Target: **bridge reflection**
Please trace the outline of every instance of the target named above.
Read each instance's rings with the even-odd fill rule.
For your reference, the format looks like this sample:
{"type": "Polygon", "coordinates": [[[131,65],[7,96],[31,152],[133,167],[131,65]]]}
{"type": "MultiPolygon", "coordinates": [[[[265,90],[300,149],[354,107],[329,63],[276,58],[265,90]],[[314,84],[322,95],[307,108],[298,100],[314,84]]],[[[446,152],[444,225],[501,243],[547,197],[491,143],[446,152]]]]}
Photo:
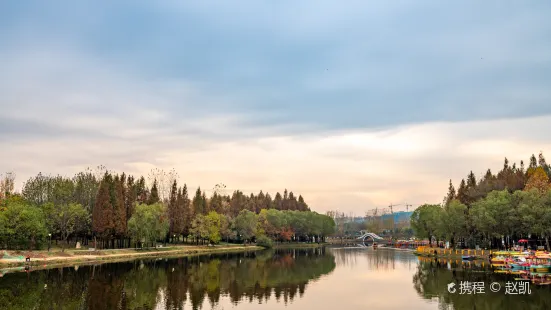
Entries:
{"type": "Polygon", "coordinates": [[[354,267],[361,261],[362,264],[367,261],[368,268],[372,270],[377,270],[384,271],[393,270],[398,268],[412,270],[417,264],[417,257],[412,255],[410,251],[406,251],[395,249],[390,249],[380,248],[376,250],[370,249],[364,249],[356,247],[346,247],[344,248],[333,248],[332,250],[337,266],[341,265],[345,266],[354,267]]]}

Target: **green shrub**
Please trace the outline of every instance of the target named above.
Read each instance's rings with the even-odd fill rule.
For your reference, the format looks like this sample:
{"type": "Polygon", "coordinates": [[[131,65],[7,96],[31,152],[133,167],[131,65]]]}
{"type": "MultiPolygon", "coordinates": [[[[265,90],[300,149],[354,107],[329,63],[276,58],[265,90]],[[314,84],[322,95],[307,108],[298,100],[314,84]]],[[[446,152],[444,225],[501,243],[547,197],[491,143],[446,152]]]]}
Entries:
{"type": "Polygon", "coordinates": [[[265,248],[272,248],[273,246],[273,242],[271,239],[264,235],[263,235],[256,238],[256,244],[265,248]]]}

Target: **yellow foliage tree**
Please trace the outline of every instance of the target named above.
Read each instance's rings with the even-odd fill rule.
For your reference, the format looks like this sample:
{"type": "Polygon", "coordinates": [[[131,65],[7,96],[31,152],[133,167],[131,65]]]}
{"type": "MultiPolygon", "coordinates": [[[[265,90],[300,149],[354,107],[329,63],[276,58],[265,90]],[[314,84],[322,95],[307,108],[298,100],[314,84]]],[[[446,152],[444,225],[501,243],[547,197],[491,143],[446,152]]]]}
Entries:
{"type": "Polygon", "coordinates": [[[549,179],[543,167],[538,167],[533,170],[527,182],[524,191],[528,191],[532,189],[537,189],[540,193],[544,194],[545,193],[551,189],[551,185],[549,181],[549,179]]]}

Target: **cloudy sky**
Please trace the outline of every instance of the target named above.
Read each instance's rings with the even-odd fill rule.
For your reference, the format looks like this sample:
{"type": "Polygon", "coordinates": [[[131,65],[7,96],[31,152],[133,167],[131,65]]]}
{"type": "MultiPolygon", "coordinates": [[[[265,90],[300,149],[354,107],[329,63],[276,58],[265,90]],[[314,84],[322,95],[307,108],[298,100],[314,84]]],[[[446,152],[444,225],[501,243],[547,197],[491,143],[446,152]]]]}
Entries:
{"type": "Polygon", "coordinates": [[[219,183],[247,192],[291,190],[302,195],[313,209],[320,212],[335,209],[361,214],[372,208],[404,203],[442,202],[450,177],[457,184],[471,169],[480,176],[488,167],[498,171],[505,156],[517,162],[541,151],[551,156],[551,14],[550,1],[453,1],[303,1],[159,1],[36,1],[4,1],[0,3],[0,171],[16,171],[18,184],[39,171],[69,176],[83,168],[102,164],[115,171],[146,175],[154,167],[177,170],[183,183],[208,189],[219,183]]]}

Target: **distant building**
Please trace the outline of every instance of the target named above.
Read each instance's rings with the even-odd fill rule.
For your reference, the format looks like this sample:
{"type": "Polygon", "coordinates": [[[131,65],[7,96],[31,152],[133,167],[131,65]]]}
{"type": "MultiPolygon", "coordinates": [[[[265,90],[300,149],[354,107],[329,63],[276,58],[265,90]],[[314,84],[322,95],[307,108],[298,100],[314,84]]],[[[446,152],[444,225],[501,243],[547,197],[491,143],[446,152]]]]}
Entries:
{"type": "Polygon", "coordinates": [[[394,218],[394,222],[397,223],[402,222],[406,222],[410,220],[411,216],[413,213],[413,211],[406,212],[404,211],[398,211],[400,212],[395,212],[392,214],[388,214],[382,215],[382,219],[385,220],[392,219],[392,217],[394,218]]]}

